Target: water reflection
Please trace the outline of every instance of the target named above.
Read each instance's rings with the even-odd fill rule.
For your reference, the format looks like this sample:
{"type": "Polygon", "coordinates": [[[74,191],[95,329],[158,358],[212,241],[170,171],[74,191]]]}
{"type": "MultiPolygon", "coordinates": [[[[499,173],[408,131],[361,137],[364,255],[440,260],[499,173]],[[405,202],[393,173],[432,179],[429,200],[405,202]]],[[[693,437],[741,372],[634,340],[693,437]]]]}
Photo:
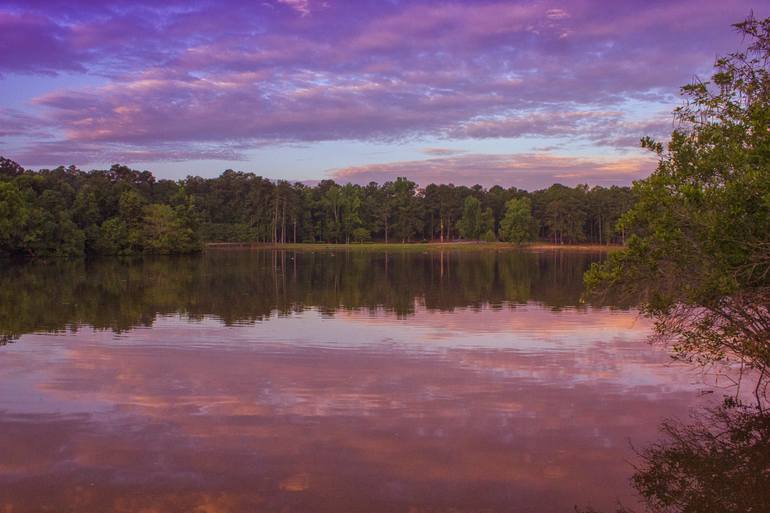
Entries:
{"type": "Polygon", "coordinates": [[[450,311],[459,307],[499,307],[533,301],[554,309],[579,306],[582,289],[582,273],[600,254],[458,252],[372,254],[360,252],[314,253],[275,251],[210,251],[202,257],[163,258],[128,261],[106,259],[91,261],[56,261],[43,264],[7,267],[0,275],[0,336],[7,340],[33,331],[55,331],[78,325],[121,331],[138,326],[151,326],[157,314],[180,313],[194,320],[207,315],[220,317],[227,325],[261,320],[275,314],[283,315],[312,308],[331,314],[339,310],[384,309],[401,317],[413,315],[417,303],[431,310],[450,311]]]}
{"type": "Polygon", "coordinates": [[[678,511],[698,513],[720,512],[731,513],[767,511],[770,506],[770,412],[760,408],[742,405],[728,399],[721,407],[709,409],[690,422],[666,421],[661,427],[666,438],[642,450],[643,463],[633,478],[633,483],[643,496],[651,511],[678,511]]]}
{"type": "Polygon", "coordinates": [[[637,498],[628,485],[631,440],[642,446],[655,440],[660,417],[679,415],[698,402],[696,377],[644,343],[648,328],[632,310],[591,308],[580,305],[580,274],[596,255],[463,254],[440,255],[294,254],[258,252],[208,254],[201,258],[122,263],[114,261],[17,268],[2,274],[2,330],[20,342],[0,348],[0,512],[75,511],[217,512],[276,511],[316,512],[477,511],[564,512],[581,503],[609,509],[618,499],[632,505],[637,498]]]}

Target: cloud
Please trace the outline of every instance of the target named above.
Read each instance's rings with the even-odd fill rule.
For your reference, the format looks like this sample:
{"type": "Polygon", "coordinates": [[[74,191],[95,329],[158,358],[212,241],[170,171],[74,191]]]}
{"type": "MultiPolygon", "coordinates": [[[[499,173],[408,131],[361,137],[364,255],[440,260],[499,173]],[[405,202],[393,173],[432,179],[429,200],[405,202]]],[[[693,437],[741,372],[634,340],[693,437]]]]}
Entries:
{"type": "Polygon", "coordinates": [[[46,137],[50,135],[42,126],[44,123],[40,118],[11,108],[0,107],[0,138],[11,136],[32,135],[42,137],[46,137]]]}
{"type": "Polygon", "coordinates": [[[560,112],[534,112],[523,115],[501,116],[489,118],[477,118],[460,124],[449,131],[449,136],[463,138],[511,138],[536,135],[571,135],[595,131],[597,126],[604,125],[610,120],[615,120],[623,115],[619,112],[560,112]]]}
{"type": "Polygon", "coordinates": [[[302,16],[306,16],[310,14],[310,0],[277,0],[279,4],[282,4],[287,6],[301,14],[302,16]]]}
{"type": "Polygon", "coordinates": [[[236,73],[207,79],[166,73],[156,70],[129,82],[113,84],[90,91],[68,91],[49,94],[37,99],[36,104],[50,109],[50,114],[72,140],[141,144],[159,140],[178,141],[266,140],[281,141],[312,141],[346,139],[387,138],[418,131],[424,133],[452,120],[463,107],[459,93],[440,99],[427,98],[403,85],[396,85],[360,79],[340,80],[322,85],[313,84],[313,77],[298,74],[287,78],[285,82],[266,83],[259,73],[236,73]]]}
{"type": "Polygon", "coordinates": [[[553,8],[555,9],[550,9],[546,11],[546,16],[548,19],[557,20],[569,18],[569,13],[563,9],[553,8]]]}
{"type": "Polygon", "coordinates": [[[466,151],[464,150],[450,148],[436,147],[427,147],[420,150],[424,154],[432,156],[445,156],[456,155],[466,153],[466,151]]]}
{"type": "Polygon", "coordinates": [[[327,141],[351,139],[389,141],[424,135],[453,139],[476,139],[534,137],[567,137],[604,146],[621,148],[638,147],[641,136],[652,135],[662,139],[671,128],[671,116],[657,114],[641,121],[632,120],[621,111],[566,111],[523,108],[510,114],[474,116],[476,112],[494,112],[497,99],[493,96],[463,94],[456,90],[434,95],[423,94],[408,83],[363,78],[354,79],[298,73],[273,82],[266,81],[267,71],[221,74],[215,78],[202,78],[154,69],[128,82],[115,83],[96,89],[50,93],[35,100],[36,105],[48,108],[54,124],[65,131],[69,140],[84,143],[127,144],[141,147],[159,141],[186,143],[236,142],[255,147],[270,143],[327,141]]]}
{"type": "Polygon", "coordinates": [[[85,68],[81,62],[82,57],[77,50],[63,41],[70,35],[68,30],[43,16],[5,12],[0,9],[0,72],[21,72],[47,74],[52,74],[58,71],[84,71],[85,68]]]}
{"type": "Polygon", "coordinates": [[[749,1],[724,2],[696,0],[640,6],[630,0],[600,6],[577,1],[547,7],[539,2],[380,2],[315,2],[310,0],[234,1],[206,4],[135,2],[73,4],[56,0],[9,1],[0,8],[0,73],[100,75],[107,83],[102,87],[72,87],[47,91],[34,101],[41,110],[37,129],[29,127],[29,142],[56,143],[39,135],[43,127],[63,134],[76,150],[85,146],[121,147],[149,155],[166,146],[175,159],[174,145],[258,145],[275,143],[350,140],[402,141],[416,137],[485,139],[500,137],[570,138],[601,146],[628,148],[649,130],[660,134],[659,104],[671,104],[678,87],[711,64],[715,55],[733,49],[739,42],[727,24],[745,17],[751,6],[749,1]],[[657,107],[641,114],[627,105],[634,102],[657,107]]]}
{"type": "Polygon", "coordinates": [[[129,146],[117,144],[107,144],[88,142],[74,142],[65,140],[52,140],[54,141],[33,142],[15,151],[10,151],[6,156],[27,166],[39,167],[72,164],[79,165],[85,162],[110,163],[124,163],[170,161],[215,160],[225,160],[230,161],[245,160],[243,153],[237,146],[201,145],[158,144],[141,146],[129,146]]]}
{"type": "Polygon", "coordinates": [[[489,138],[516,138],[526,136],[568,137],[582,139],[603,146],[619,148],[639,147],[640,137],[649,136],[659,139],[665,139],[672,132],[673,115],[664,113],[651,114],[644,120],[634,120],[620,111],[574,111],[570,112],[552,111],[537,111],[523,115],[499,116],[488,118],[477,118],[451,128],[447,133],[447,137],[484,139],[489,138]]]}
{"type": "Polygon", "coordinates": [[[633,157],[617,159],[567,157],[544,153],[492,155],[471,154],[414,161],[397,162],[350,167],[334,170],[330,173],[334,180],[364,184],[373,181],[381,183],[405,176],[423,186],[433,183],[453,183],[457,185],[470,185],[479,184],[487,186],[498,185],[533,190],[547,187],[554,183],[573,185],[588,183],[594,185],[629,185],[632,180],[644,177],[654,168],[655,159],[645,157],[633,157]]]}

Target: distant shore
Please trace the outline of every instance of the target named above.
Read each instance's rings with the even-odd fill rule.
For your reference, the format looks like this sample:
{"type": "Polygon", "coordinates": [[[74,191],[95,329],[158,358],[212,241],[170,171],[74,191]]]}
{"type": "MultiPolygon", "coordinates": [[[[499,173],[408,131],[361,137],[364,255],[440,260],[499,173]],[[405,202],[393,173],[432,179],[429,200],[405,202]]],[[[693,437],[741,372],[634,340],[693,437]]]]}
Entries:
{"type": "Polygon", "coordinates": [[[381,243],[352,243],[348,244],[316,243],[287,243],[283,244],[263,243],[207,243],[204,248],[213,250],[244,249],[258,250],[267,249],[298,251],[410,251],[509,251],[513,250],[532,251],[609,252],[620,250],[624,247],[620,245],[578,244],[558,244],[539,242],[527,243],[519,245],[501,242],[463,241],[447,242],[381,243]]]}

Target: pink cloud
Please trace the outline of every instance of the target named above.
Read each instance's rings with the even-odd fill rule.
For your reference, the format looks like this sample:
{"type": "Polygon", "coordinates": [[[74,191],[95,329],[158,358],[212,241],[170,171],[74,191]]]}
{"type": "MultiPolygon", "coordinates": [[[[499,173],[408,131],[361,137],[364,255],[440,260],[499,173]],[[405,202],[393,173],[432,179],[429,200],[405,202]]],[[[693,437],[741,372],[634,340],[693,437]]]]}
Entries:
{"type": "Polygon", "coordinates": [[[654,168],[655,162],[654,158],[634,157],[619,159],[586,158],[558,156],[548,153],[534,154],[488,155],[471,154],[422,160],[349,167],[332,171],[331,176],[340,182],[366,183],[373,181],[381,183],[405,176],[423,186],[433,183],[453,183],[457,185],[472,185],[476,184],[510,186],[530,190],[543,188],[555,183],[574,185],[585,183],[596,185],[625,185],[636,179],[646,176],[654,168]]]}
{"type": "Polygon", "coordinates": [[[630,0],[598,5],[578,0],[546,5],[538,2],[415,2],[279,0],[256,2],[240,0],[202,5],[175,2],[159,5],[150,2],[78,3],[78,7],[59,0],[8,1],[0,10],[0,73],[40,73],[77,72],[106,78],[107,86],[62,88],[40,95],[35,101],[42,111],[37,132],[32,126],[26,134],[30,142],[58,143],[40,135],[42,127],[64,135],[77,151],[78,145],[103,145],[105,153],[116,147],[150,155],[167,143],[170,159],[178,155],[172,144],[210,146],[218,144],[243,146],[296,141],[372,140],[397,141],[424,136],[435,138],[559,137],[599,146],[629,148],[643,135],[663,136],[671,125],[656,112],[631,112],[627,104],[636,101],[672,104],[678,87],[709,66],[715,56],[741,44],[728,25],[749,13],[749,0],[660,2],[642,6],[630,0]]]}

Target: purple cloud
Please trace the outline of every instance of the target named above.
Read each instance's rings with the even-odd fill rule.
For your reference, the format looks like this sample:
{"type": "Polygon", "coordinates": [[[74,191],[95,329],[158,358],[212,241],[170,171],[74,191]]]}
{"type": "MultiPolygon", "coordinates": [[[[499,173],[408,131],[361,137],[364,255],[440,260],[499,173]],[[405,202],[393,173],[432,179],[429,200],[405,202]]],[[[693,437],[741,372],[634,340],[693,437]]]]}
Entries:
{"type": "Polygon", "coordinates": [[[43,16],[28,14],[17,14],[0,10],[0,71],[31,72],[49,74],[60,71],[84,71],[85,67],[80,63],[81,57],[75,49],[64,42],[70,33],[67,29],[58,25],[50,19],[43,16]]]}
{"type": "Polygon", "coordinates": [[[53,90],[34,99],[40,125],[64,135],[64,139],[39,137],[31,126],[22,155],[37,161],[66,155],[65,145],[71,145],[70,158],[107,155],[134,160],[138,154],[164,160],[219,152],[240,158],[242,149],[276,143],[348,140],[402,141],[413,138],[451,139],[544,138],[543,146],[558,144],[551,139],[566,138],[598,147],[629,149],[644,135],[664,136],[670,129],[670,117],[660,116],[660,103],[672,104],[678,87],[709,66],[716,55],[730,50],[740,43],[728,24],[746,17],[752,6],[748,0],[727,3],[710,0],[593,2],[577,0],[548,4],[537,1],[498,1],[450,2],[427,0],[411,2],[294,0],[173,2],[77,2],[34,0],[0,2],[0,73],[48,74],[66,72],[106,77],[107,85],[53,90]],[[640,114],[638,105],[655,104],[654,111],[640,114]]]}
{"type": "Polygon", "coordinates": [[[303,16],[309,15],[311,11],[310,6],[310,0],[276,0],[280,3],[289,7],[293,9],[299,13],[303,16]]]}
{"type": "Polygon", "coordinates": [[[126,162],[130,163],[168,161],[225,160],[229,161],[244,160],[244,156],[241,150],[235,146],[172,144],[156,144],[139,147],[116,144],[107,144],[87,142],[76,142],[65,140],[50,140],[52,141],[36,142],[21,148],[13,155],[14,161],[23,162],[25,166],[42,167],[54,165],[80,164],[84,162],[126,162]]]}
{"type": "Polygon", "coordinates": [[[42,128],[42,121],[36,117],[14,109],[0,107],[0,138],[12,136],[26,136],[49,137],[50,135],[46,130],[42,128]]]}

